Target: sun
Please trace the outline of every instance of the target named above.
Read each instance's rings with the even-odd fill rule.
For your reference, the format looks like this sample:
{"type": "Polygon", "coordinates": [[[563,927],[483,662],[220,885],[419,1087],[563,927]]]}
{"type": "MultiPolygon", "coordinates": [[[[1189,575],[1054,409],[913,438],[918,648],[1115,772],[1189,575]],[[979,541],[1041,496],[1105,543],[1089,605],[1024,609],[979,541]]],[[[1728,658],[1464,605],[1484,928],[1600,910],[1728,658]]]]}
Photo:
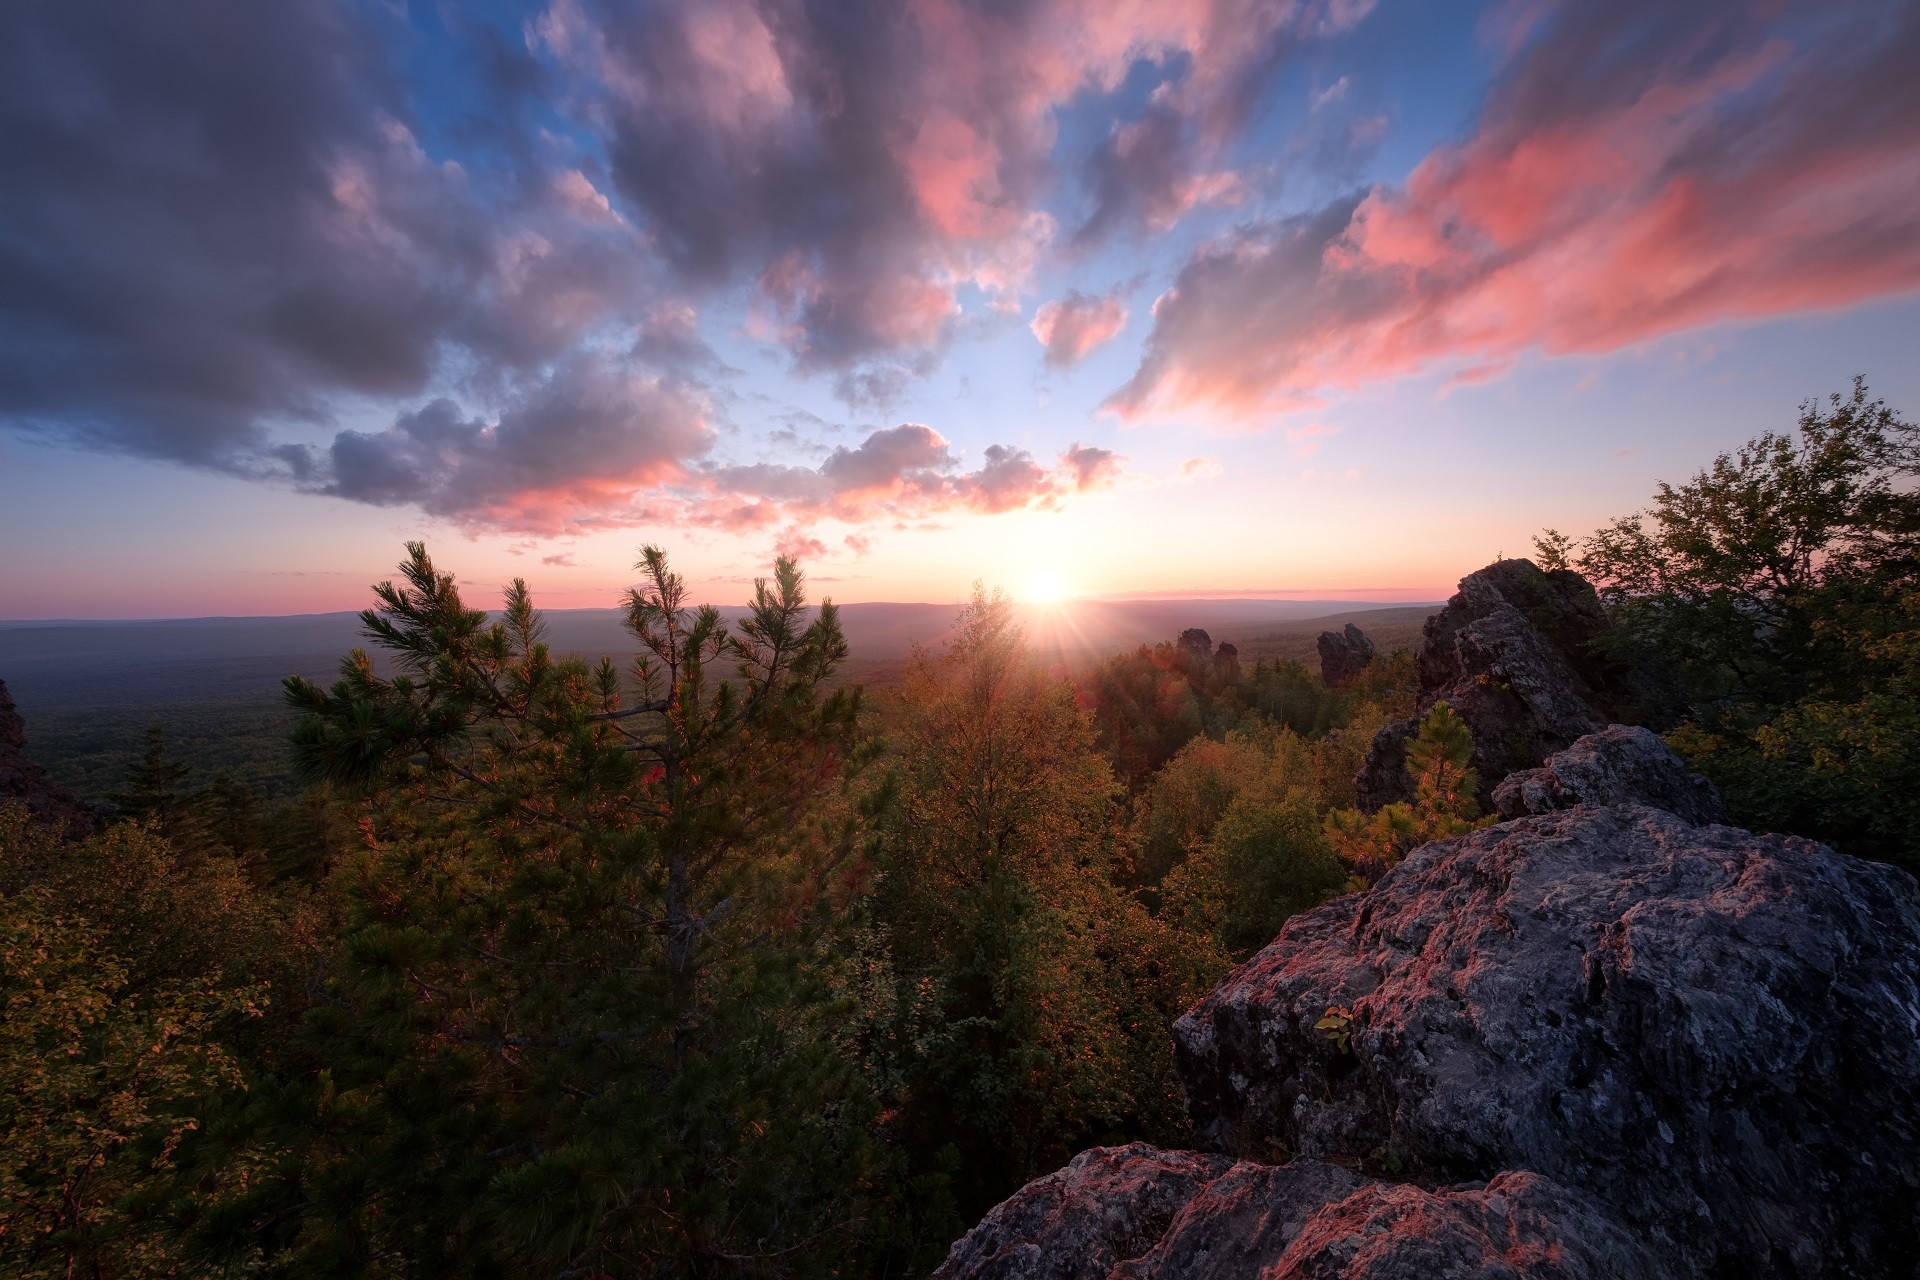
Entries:
{"type": "Polygon", "coordinates": [[[1065,598],[1066,590],[1064,580],[1057,571],[1049,570],[1035,571],[1028,579],[1023,594],[1024,600],[1030,603],[1057,603],[1065,598]]]}

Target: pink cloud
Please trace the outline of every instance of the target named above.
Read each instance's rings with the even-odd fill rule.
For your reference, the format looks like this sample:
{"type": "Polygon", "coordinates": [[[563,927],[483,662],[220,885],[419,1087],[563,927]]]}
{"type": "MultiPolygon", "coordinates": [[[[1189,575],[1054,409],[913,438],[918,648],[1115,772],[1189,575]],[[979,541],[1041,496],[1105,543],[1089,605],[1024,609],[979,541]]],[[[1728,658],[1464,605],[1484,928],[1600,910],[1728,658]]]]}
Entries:
{"type": "Polygon", "coordinates": [[[1301,457],[1311,456],[1321,448],[1327,438],[1339,434],[1341,429],[1316,422],[1295,427],[1291,426],[1284,428],[1283,433],[1286,439],[1295,445],[1295,455],[1301,457]]]}
{"type": "Polygon", "coordinates": [[[1037,311],[1029,327],[1045,350],[1045,362],[1048,367],[1062,369],[1076,365],[1094,350],[1115,338],[1125,328],[1129,312],[1118,291],[1104,296],[1091,296],[1074,290],[1058,300],[1045,303],[1037,311]]]}
{"type": "MultiPolygon", "coordinates": [[[[606,148],[614,194],[690,281],[760,281],[759,331],[789,345],[805,371],[845,371],[869,361],[904,360],[922,371],[950,339],[965,287],[981,289],[992,307],[1012,309],[1056,231],[1047,208],[1061,165],[1093,164],[1100,230],[1164,229],[1193,206],[1238,200],[1241,180],[1218,161],[1248,119],[1259,89],[1302,44],[1346,31],[1372,7],[1371,0],[1029,0],[984,6],[960,0],[906,0],[844,15],[832,6],[771,6],[745,0],[634,7],[601,0],[555,0],[531,31],[537,46],[560,61],[606,148]],[[1117,122],[1099,157],[1056,156],[1059,112],[1080,94],[1112,94],[1142,65],[1160,84],[1149,109],[1117,122]]],[[[593,212],[599,190],[581,179],[564,184],[573,206],[593,212]]]]}
{"type": "Polygon", "coordinates": [[[1732,6],[1613,5],[1584,0],[1555,8],[1514,55],[1471,137],[1432,152],[1400,187],[1385,187],[1306,216],[1242,229],[1199,250],[1154,306],[1155,326],[1138,373],[1109,403],[1126,417],[1166,411],[1259,415],[1300,407],[1320,391],[1457,364],[1456,384],[1496,376],[1520,353],[1599,353],[1703,325],[1834,307],[1920,288],[1920,77],[1920,12],[1834,17],[1796,48],[1732,6]]]}

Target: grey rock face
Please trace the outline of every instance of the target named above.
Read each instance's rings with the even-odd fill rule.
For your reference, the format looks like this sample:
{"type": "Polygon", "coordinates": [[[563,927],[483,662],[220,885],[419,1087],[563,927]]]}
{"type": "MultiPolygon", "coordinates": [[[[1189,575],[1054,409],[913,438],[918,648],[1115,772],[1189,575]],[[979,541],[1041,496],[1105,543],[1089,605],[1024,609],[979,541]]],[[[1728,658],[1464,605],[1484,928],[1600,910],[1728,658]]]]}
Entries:
{"type": "Polygon", "coordinates": [[[26,740],[25,724],[4,682],[0,680],[0,803],[11,801],[23,804],[36,820],[59,825],[76,834],[94,829],[94,820],[78,797],[71,791],[54,783],[44,768],[27,758],[24,752],[26,740]]]}
{"type": "Polygon", "coordinates": [[[1139,1256],[1158,1242],[1177,1212],[1204,1186],[1232,1166],[1233,1161],[1221,1156],[1160,1150],[1138,1143],[1122,1147],[1093,1149],[1076,1156],[1065,1168],[1032,1182],[997,1207],[953,1247],[944,1263],[932,1275],[938,1280],[1104,1280],[1118,1263],[1139,1256]]]}
{"type": "MultiPolygon", "coordinates": [[[[1609,711],[1625,699],[1623,678],[1595,655],[1591,645],[1609,626],[1598,598],[1586,580],[1568,570],[1545,572],[1526,559],[1499,561],[1464,578],[1445,608],[1427,621],[1416,657],[1421,714],[1443,700],[1466,722],[1474,738],[1473,765],[1480,774],[1483,805],[1490,803],[1492,789],[1511,773],[1538,765],[1549,755],[1608,724],[1609,711]]],[[[1416,731],[1418,716],[1381,730],[1355,783],[1359,805],[1369,811],[1411,796],[1402,766],[1405,740],[1416,731]]]]}
{"type": "Polygon", "coordinates": [[[1542,767],[1511,774],[1492,790],[1494,811],[1503,819],[1546,813],[1580,804],[1603,805],[1638,803],[1661,809],[1694,824],[1722,822],[1727,817],[1724,804],[1712,782],[1691,771],[1661,738],[1645,728],[1614,725],[1579,739],[1568,748],[1549,757],[1542,767]]]}
{"type": "Polygon", "coordinates": [[[1322,631],[1316,642],[1320,660],[1323,686],[1331,688],[1343,685],[1361,673],[1376,658],[1376,647],[1369,637],[1355,624],[1347,623],[1342,632],[1322,631]]]}
{"type": "Polygon", "coordinates": [[[1666,1275],[1641,1246],[1583,1197],[1533,1173],[1508,1173],[1482,1184],[1432,1190],[1377,1181],[1340,1166],[1303,1160],[1282,1166],[1237,1162],[1190,1183],[1191,1155],[1137,1145],[1086,1152],[1064,1170],[1018,1191],[956,1245],[935,1280],[984,1280],[988,1277],[1105,1277],[1109,1280],[1425,1280],[1440,1276],[1529,1277],[1538,1280],[1655,1280],[1666,1275]],[[1133,1256],[1112,1264],[1116,1238],[1149,1243],[1133,1256]],[[1151,1185],[1155,1193],[1107,1198],[1116,1184],[1130,1191],[1151,1185]],[[1184,1197],[1170,1216],[1160,1215],[1168,1191],[1184,1197]]]}
{"type": "Polygon", "coordinates": [[[1531,817],[1418,849],[1373,888],[1293,918],[1275,941],[1175,1024],[1176,1054],[1200,1146],[1220,1151],[1287,1149],[1299,1156],[1390,1154],[1417,1180],[1446,1183],[1526,1170],[1584,1195],[1680,1276],[1828,1277],[1913,1275],[1920,1240],[1920,887],[1901,870],[1844,857],[1808,841],[1689,824],[1656,809],[1621,805],[1531,817]],[[1347,1051],[1313,1028],[1332,1006],[1352,1011],[1347,1051]]]}

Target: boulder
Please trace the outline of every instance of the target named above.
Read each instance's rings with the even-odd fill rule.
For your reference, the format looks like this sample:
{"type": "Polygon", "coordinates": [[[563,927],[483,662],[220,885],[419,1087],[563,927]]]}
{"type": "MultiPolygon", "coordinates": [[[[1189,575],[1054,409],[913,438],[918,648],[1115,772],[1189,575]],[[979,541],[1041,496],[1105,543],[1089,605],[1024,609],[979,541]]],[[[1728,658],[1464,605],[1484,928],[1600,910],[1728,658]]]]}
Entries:
{"type": "Polygon", "coordinates": [[[92,830],[95,824],[92,816],[77,795],[53,782],[45,769],[27,757],[25,723],[4,683],[0,680],[0,803],[11,801],[23,804],[35,819],[60,826],[76,834],[92,830]]]}
{"type": "Polygon", "coordinates": [[[1293,917],[1276,940],[1174,1024],[1175,1053],[1200,1148],[1372,1160],[1424,1185],[1473,1182],[1523,1170],[1578,1192],[1681,1277],[1911,1276],[1920,1238],[1920,888],[1904,871],[1839,855],[1808,841],[1691,824],[1655,808],[1621,804],[1533,816],[1418,849],[1373,888],[1293,917]],[[1334,1010],[1343,1037],[1315,1027],[1334,1010]]]}
{"type": "Polygon", "coordinates": [[[1352,680],[1375,660],[1376,647],[1369,637],[1356,625],[1348,622],[1341,633],[1330,630],[1321,632],[1316,643],[1320,659],[1323,685],[1328,688],[1338,687],[1352,680]]]}
{"type": "Polygon", "coordinates": [[[1723,801],[1711,781],[1693,772],[1661,738],[1645,728],[1611,724],[1605,730],[1580,738],[1568,748],[1549,757],[1542,767],[1510,774],[1493,789],[1492,800],[1495,812],[1504,820],[1582,805],[1640,803],[1666,811],[1695,824],[1722,822],[1727,816],[1723,801]]]}
{"type": "Polygon", "coordinates": [[[1445,608],[1427,620],[1415,659],[1418,680],[1417,715],[1381,729],[1356,780],[1356,800],[1365,811],[1410,798],[1411,788],[1403,767],[1405,742],[1434,703],[1446,700],[1472,731],[1482,805],[1490,805],[1493,788],[1511,773],[1540,765],[1549,755],[1602,728],[1631,699],[1625,675],[1596,652],[1595,643],[1609,625],[1597,595],[1581,575],[1568,570],[1542,571],[1528,559],[1501,560],[1463,578],[1445,608]]]}
{"type": "Polygon", "coordinates": [[[1335,1164],[1301,1160],[1282,1166],[1223,1161],[1209,1167],[1202,1157],[1137,1145],[1086,1152],[1067,1167],[1016,1192],[954,1247],[935,1280],[1003,1280],[1038,1278],[1133,1280],[1427,1280],[1439,1276],[1531,1277],[1537,1280],[1655,1280],[1668,1274],[1587,1199],[1534,1173],[1508,1173],[1482,1184],[1436,1189],[1384,1182],[1335,1164]]]}
{"type": "Polygon", "coordinates": [[[1082,1152],[1061,1170],[1031,1182],[995,1208],[953,1246],[946,1261],[933,1273],[934,1280],[1104,1280],[1118,1263],[1145,1253],[1160,1240],[1177,1212],[1202,1188],[1234,1164],[1223,1156],[1160,1150],[1139,1143],[1082,1152]]]}

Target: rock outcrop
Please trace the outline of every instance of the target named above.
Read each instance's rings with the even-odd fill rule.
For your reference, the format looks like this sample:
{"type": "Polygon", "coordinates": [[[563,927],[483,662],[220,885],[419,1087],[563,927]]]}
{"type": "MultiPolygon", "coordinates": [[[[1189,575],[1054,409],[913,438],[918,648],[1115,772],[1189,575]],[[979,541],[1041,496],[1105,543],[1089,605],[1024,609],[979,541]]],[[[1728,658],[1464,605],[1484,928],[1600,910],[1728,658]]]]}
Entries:
{"type": "Polygon", "coordinates": [[[1510,774],[1492,790],[1493,810],[1503,819],[1546,813],[1580,804],[1603,805],[1639,802],[1697,824],[1721,822],[1727,817],[1723,800],[1711,782],[1691,770],[1661,738],[1644,728],[1612,725],[1547,758],[1542,767],[1510,774]]]}
{"type": "Polygon", "coordinates": [[[1404,768],[1405,744],[1434,702],[1447,701],[1472,731],[1482,804],[1490,806],[1492,789],[1509,774],[1540,765],[1547,756],[1604,727],[1629,697],[1624,676],[1596,653],[1593,644],[1609,626],[1597,595],[1581,575],[1568,570],[1542,571],[1528,559],[1501,560],[1465,577],[1444,609],[1427,620],[1415,659],[1419,685],[1417,715],[1381,729],[1356,780],[1356,800],[1368,812],[1411,796],[1404,768]]]}
{"type": "Polygon", "coordinates": [[[1226,683],[1237,683],[1241,678],[1242,673],[1236,645],[1222,640],[1213,654],[1213,663],[1216,674],[1226,683]]]}
{"type": "Polygon", "coordinates": [[[1340,899],[1290,920],[1279,938],[1175,1024],[1176,1053],[1200,1147],[1228,1151],[1279,1147],[1303,1157],[1373,1153],[1420,1179],[1454,1181],[1525,1169],[1585,1193],[1683,1276],[1873,1276],[1907,1274],[1920,1242],[1920,889],[1904,871],[1839,855],[1807,841],[1690,824],[1650,807],[1616,805],[1533,817],[1420,848],[1368,893],[1340,899]],[[1314,1027],[1334,1007],[1350,1017],[1345,1049],[1314,1027]]]}
{"type": "Polygon", "coordinates": [[[954,1249],[934,1280],[1239,1280],[1245,1276],[1308,1280],[1428,1280],[1441,1276],[1525,1276],[1548,1280],[1652,1280],[1662,1274],[1643,1248],[1582,1197],[1535,1174],[1507,1173],[1484,1184],[1436,1189],[1382,1182],[1338,1165],[1303,1160],[1279,1167],[1132,1145],[1085,1152],[1061,1171],[1030,1184],[1001,1205],[954,1249]],[[1151,1241],[1142,1251],[1115,1265],[1115,1241],[1151,1241]]]}
{"type": "Polygon", "coordinates": [[[1016,1194],[954,1248],[941,1280],[1020,1275],[1192,1280],[1462,1276],[1808,1280],[1920,1276],[1920,884],[1901,870],[1840,855],[1808,841],[1685,821],[1717,812],[1718,798],[1647,731],[1614,726],[1580,739],[1500,794],[1552,810],[1417,849],[1369,890],[1306,911],[1174,1025],[1175,1056],[1201,1154],[1136,1146],[1092,1152],[1016,1194]]]}
{"type": "Polygon", "coordinates": [[[1060,1171],[1031,1182],[997,1208],[956,1244],[934,1277],[945,1280],[1104,1280],[1118,1263],[1141,1256],[1162,1239],[1176,1214],[1203,1188],[1233,1166],[1227,1157],[1155,1149],[1144,1144],[1084,1151],[1060,1171]]]}
{"type": "Polygon", "coordinates": [[[1352,680],[1374,661],[1377,649],[1371,639],[1356,625],[1348,622],[1342,632],[1322,631],[1316,642],[1320,660],[1323,685],[1328,688],[1338,687],[1352,680]]]}
{"type": "Polygon", "coordinates": [[[44,768],[25,756],[25,724],[4,682],[0,680],[0,803],[11,801],[22,803],[35,819],[58,825],[76,833],[93,829],[94,821],[85,806],[73,792],[54,783],[44,768]]]}

